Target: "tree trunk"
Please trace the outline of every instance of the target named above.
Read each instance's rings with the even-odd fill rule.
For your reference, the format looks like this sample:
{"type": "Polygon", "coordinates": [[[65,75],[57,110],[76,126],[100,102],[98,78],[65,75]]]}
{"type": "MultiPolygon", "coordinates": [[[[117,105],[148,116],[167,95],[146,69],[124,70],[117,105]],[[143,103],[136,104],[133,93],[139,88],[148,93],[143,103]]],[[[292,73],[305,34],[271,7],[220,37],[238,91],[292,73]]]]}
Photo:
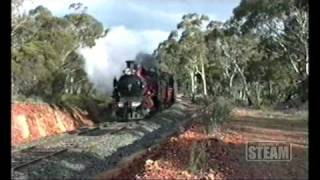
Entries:
{"type": "Polygon", "coordinates": [[[195,94],[195,84],[194,73],[191,69],[190,73],[191,83],[191,88],[192,96],[196,95],[195,94]]]}
{"type": "Polygon", "coordinates": [[[286,103],[290,101],[292,96],[291,92],[286,98],[284,102],[286,103]]]}
{"type": "Polygon", "coordinates": [[[305,45],[306,57],[306,61],[305,59],[306,63],[305,66],[306,72],[307,77],[309,74],[309,54],[307,45],[305,45]]]}
{"type": "Polygon", "coordinates": [[[261,97],[260,99],[261,93],[261,87],[259,83],[258,84],[257,82],[256,86],[255,90],[256,88],[256,93],[257,105],[260,106],[261,102],[261,97]]]}
{"type": "Polygon", "coordinates": [[[67,58],[73,51],[74,50],[69,50],[71,51],[68,51],[62,56],[61,60],[63,64],[64,64],[67,58]]]}
{"type": "Polygon", "coordinates": [[[269,86],[269,95],[271,98],[273,91],[272,82],[270,81],[268,82],[269,86]]]}
{"type": "Polygon", "coordinates": [[[233,81],[235,74],[232,74],[229,81],[229,87],[230,91],[233,85],[233,81]]]}
{"type": "Polygon", "coordinates": [[[233,97],[237,96],[235,95],[237,94],[233,93],[232,89],[233,85],[233,80],[235,76],[235,73],[233,73],[230,78],[229,81],[229,92],[232,96],[233,97]]]}
{"type": "Polygon", "coordinates": [[[252,102],[251,98],[248,96],[247,97],[248,106],[252,106],[253,103],[252,102]]]}
{"type": "Polygon", "coordinates": [[[248,105],[250,106],[252,105],[252,101],[250,97],[250,93],[248,87],[248,86],[245,75],[244,75],[243,71],[238,65],[235,61],[234,59],[233,62],[235,66],[241,77],[243,83],[242,83],[245,93],[246,96],[248,101],[248,105]]]}
{"type": "Polygon", "coordinates": [[[206,79],[205,72],[204,63],[202,59],[201,62],[201,74],[203,85],[203,92],[206,97],[207,95],[207,88],[206,79]]]}
{"type": "Polygon", "coordinates": [[[251,99],[250,94],[248,87],[248,86],[245,80],[244,81],[243,83],[245,96],[246,96],[248,101],[248,105],[251,106],[253,104],[251,99]]]}

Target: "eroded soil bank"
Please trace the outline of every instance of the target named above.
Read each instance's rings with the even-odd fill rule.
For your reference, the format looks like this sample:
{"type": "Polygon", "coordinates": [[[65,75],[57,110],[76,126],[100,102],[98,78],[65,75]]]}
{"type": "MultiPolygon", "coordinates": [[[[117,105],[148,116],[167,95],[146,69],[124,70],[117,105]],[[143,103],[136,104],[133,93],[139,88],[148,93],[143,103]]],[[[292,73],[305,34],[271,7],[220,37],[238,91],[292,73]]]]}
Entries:
{"type": "Polygon", "coordinates": [[[87,116],[84,112],[80,112],[79,110],[73,110],[68,112],[60,109],[56,107],[53,107],[47,104],[39,104],[17,103],[13,103],[11,106],[11,144],[14,146],[27,143],[36,140],[40,138],[54,135],[66,132],[75,130],[81,127],[90,126],[94,124],[87,116]]]}

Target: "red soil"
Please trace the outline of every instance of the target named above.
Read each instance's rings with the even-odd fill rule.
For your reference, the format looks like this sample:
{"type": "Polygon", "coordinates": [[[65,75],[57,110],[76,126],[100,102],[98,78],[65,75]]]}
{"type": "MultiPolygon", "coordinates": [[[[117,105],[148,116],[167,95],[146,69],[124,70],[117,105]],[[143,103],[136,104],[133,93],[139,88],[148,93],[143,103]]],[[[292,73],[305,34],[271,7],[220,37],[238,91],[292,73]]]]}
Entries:
{"type": "Polygon", "coordinates": [[[223,125],[215,132],[209,136],[202,132],[202,125],[196,123],[183,133],[176,137],[173,137],[158,149],[152,151],[142,158],[137,160],[114,179],[240,179],[307,179],[308,174],[307,169],[308,158],[307,153],[307,122],[295,121],[280,119],[275,119],[269,120],[269,123],[265,123],[265,119],[256,116],[249,120],[246,116],[238,114],[234,119],[223,125]],[[245,150],[245,146],[248,141],[286,141],[292,143],[292,151],[293,155],[291,161],[269,162],[258,162],[246,161],[245,150]],[[197,172],[190,171],[190,154],[194,143],[206,153],[206,162],[202,163],[202,169],[197,172]]]}
{"type": "Polygon", "coordinates": [[[46,104],[26,104],[14,103],[11,107],[11,144],[14,145],[24,144],[25,143],[36,140],[43,137],[50,136],[74,130],[84,126],[92,126],[93,122],[87,118],[85,114],[76,110],[72,114],[68,112],[54,108],[53,108],[46,104]]]}

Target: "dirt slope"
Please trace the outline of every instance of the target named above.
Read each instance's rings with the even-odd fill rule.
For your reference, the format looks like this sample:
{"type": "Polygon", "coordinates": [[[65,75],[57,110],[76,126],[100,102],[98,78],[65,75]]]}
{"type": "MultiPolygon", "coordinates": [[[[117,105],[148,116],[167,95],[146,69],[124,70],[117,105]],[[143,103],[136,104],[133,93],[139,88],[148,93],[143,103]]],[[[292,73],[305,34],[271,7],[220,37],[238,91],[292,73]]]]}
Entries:
{"type": "Polygon", "coordinates": [[[86,114],[78,111],[75,111],[72,113],[61,110],[57,108],[54,108],[46,104],[31,104],[17,103],[13,103],[11,107],[11,144],[15,146],[16,145],[23,144],[40,138],[74,130],[84,126],[92,126],[93,122],[87,118],[86,114]]]}

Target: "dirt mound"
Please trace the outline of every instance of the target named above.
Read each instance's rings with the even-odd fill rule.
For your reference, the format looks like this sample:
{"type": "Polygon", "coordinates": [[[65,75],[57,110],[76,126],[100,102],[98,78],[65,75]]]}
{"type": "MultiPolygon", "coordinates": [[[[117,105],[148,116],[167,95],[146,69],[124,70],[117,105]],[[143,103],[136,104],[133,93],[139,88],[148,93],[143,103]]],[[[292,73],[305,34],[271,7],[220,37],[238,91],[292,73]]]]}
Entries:
{"type": "Polygon", "coordinates": [[[78,110],[67,111],[56,107],[53,107],[47,104],[33,104],[13,103],[11,106],[11,144],[16,145],[23,144],[44,137],[54,135],[65,132],[72,131],[81,127],[92,126],[93,122],[87,117],[87,114],[78,110]]]}

